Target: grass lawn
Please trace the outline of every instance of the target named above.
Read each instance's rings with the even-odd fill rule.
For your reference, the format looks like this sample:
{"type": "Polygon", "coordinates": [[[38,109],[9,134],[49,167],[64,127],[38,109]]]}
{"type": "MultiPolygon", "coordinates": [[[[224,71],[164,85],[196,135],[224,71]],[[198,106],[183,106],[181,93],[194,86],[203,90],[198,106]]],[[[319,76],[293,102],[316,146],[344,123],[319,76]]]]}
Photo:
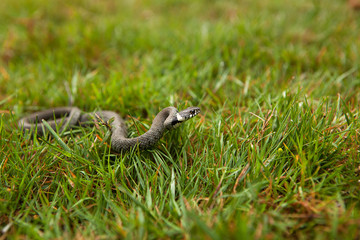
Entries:
{"type": "Polygon", "coordinates": [[[360,239],[360,135],[359,131],[360,75],[360,13],[350,9],[345,0],[302,0],[296,1],[274,0],[192,0],[129,0],[125,1],[103,0],[66,0],[62,1],[34,0],[1,0],[0,8],[0,239],[288,239],[360,239]],[[119,154],[112,152],[107,141],[108,131],[104,126],[78,128],[58,133],[59,139],[24,134],[17,126],[17,119],[32,112],[71,104],[89,112],[101,109],[116,111],[126,118],[130,136],[134,137],[148,130],[155,115],[164,107],[175,106],[180,110],[190,106],[200,106],[202,113],[176,130],[166,133],[154,149],[119,154]]]}

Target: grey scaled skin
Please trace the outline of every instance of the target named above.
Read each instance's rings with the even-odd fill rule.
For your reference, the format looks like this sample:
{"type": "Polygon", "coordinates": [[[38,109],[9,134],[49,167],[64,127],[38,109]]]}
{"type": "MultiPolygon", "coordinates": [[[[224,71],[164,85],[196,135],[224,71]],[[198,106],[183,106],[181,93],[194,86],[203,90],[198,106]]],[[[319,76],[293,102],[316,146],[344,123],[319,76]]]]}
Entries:
{"type": "Polygon", "coordinates": [[[37,134],[43,135],[46,130],[42,123],[42,119],[46,120],[51,127],[55,130],[57,125],[63,124],[60,130],[93,120],[95,116],[100,118],[100,121],[109,122],[112,133],[111,138],[112,151],[118,152],[127,151],[135,147],[142,149],[147,149],[153,147],[159,140],[162,136],[165,130],[170,130],[177,127],[182,123],[192,118],[200,113],[200,108],[196,107],[190,107],[180,112],[174,107],[169,107],[165,108],[158,113],[154,119],[151,128],[147,132],[140,136],[135,138],[127,138],[127,129],[123,119],[116,113],[111,111],[99,111],[92,114],[86,113],[81,115],[81,111],[75,107],[60,107],[35,113],[23,118],[18,121],[18,125],[24,129],[37,129],[37,134]]]}

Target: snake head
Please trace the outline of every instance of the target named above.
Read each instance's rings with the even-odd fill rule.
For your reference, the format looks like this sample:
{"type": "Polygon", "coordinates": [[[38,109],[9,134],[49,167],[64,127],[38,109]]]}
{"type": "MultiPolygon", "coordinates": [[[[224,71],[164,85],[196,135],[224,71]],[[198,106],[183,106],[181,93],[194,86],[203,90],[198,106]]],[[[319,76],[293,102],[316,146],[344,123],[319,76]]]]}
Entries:
{"type": "Polygon", "coordinates": [[[198,107],[190,107],[182,111],[176,113],[171,122],[171,127],[174,128],[178,127],[181,123],[186,121],[192,118],[200,113],[200,108],[198,107]]]}

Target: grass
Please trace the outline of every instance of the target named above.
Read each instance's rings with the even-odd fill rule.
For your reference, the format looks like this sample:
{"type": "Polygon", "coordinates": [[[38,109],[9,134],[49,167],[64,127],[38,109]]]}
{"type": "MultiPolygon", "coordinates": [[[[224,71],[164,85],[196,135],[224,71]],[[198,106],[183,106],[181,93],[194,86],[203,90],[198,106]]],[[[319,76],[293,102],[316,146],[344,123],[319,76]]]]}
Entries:
{"type": "Polygon", "coordinates": [[[359,122],[360,52],[359,13],[350,10],[344,0],[315,1],[305,0],[290,2],[281,0],[233,1],[138,0],[134,1],[49,1],[3,0],[0,4],[0,58],[0,221],[1,239],[170,239],[247,239],[360,239],[360,191],[359,122]],[[30,112],[72,103],[87,112],[102,109],[113,110],[127,117],[130,136],[141,134],[148,129],[154,116],[161,108],[172,105],[181,109],[191,105],[201,107],[202,114],[174,131],[168,132],[153,150],[117,154],[110,151],[107,128],[101,127],[76,128],[49,138],[24,134],[17,126],[17,119],[30,112]]]}

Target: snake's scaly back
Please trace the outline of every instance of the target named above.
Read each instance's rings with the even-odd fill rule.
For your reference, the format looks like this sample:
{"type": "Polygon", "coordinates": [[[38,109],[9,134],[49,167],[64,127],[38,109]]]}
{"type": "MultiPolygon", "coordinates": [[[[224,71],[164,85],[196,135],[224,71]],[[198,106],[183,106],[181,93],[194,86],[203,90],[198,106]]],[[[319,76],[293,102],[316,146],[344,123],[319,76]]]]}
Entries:
{"type": "MultiPolygon", "coordinates": [[[[167,107],[159,112],[154,119],[151,128],[147,132],[140,136],[135,138],[127,138],[127,129],[123,119],[116,113],[111,111],[99,111],[94,113],[95,117],[99,117],[102,121],[107,122],[112,119],[110,124],[112,133],[111,138],[111,143],[112,149],[116,152],[127,151],[134,147],[137,147],[141,149],[146,149],[155,145],[162,136],[166,129],[173,129],[183,122],[199,114],[201,109],[197,107],[190,107],[180,112],[174,107],[167,107]]],[[[55,130],[57,125],[63,124],[60,130],[77,125],[81,123],[91,121],[93,118],[92,114],[86,113],[81,115],[81,111],[75,107],[60,107],[35,113],[23,118],[18,121],[18,125],[24,129],[37,129],[37,134],[42,135],[46,130],[42,122],[42,119],[46,120],[51,127],[55,130]]]]}

